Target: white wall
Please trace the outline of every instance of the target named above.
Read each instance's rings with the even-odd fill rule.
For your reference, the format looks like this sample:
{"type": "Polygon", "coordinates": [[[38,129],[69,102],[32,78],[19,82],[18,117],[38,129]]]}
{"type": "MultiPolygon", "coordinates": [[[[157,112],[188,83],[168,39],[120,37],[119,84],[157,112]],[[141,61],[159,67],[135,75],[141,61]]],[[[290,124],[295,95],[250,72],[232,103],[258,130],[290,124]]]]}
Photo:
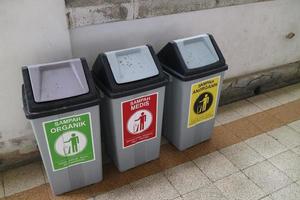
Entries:
{"type": "MultiPolygon", "coordinates": [[[[6,141],[12,138],[16,138],[26,136],[33,137],[32,131],[28,122],[25,117],[22,109],[21,92],[21,85],[22,81],[21,70],[21,66],[28,64],[40,63],[59,60],[71,57],[71,51],[69,34],[65,14],[65,6],[63,0],[0,0],[0,100],[0,134],[1,132],[0,142],[6,141]]],[[[8,143],[4,148],[0,149],[0,155],[4,151],[8,151],[12,150],[8,143]]]]}
{"type": "Polygon", "coordinates": [[[300,60],[300,0],[277,0],[258,3],[199,11],[173,15],[130,21],[97,25],[79,28],[71,30],[71,39],[73,54],[75,56],[85,56],[91,65],[94,61],[98,53],[106,51],[129,47],[146,43],[152,44],[157,51],[166,43],[173,39],[194,35],[207,32],[213,34],[221,49],[230,67],[229,71],[225,74],[227,78],[246,74],[299,60],[300,60]],[[294,32],[297,35],[291,40],[286,39],[285,35],[290,32],[294,32]]]}

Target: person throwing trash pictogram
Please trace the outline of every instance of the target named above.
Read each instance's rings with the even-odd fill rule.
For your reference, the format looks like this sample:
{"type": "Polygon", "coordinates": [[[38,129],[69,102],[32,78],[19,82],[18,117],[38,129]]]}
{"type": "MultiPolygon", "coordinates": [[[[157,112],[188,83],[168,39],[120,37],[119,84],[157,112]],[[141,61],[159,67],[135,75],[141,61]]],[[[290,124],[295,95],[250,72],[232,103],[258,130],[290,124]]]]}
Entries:
{"type": "Polygon", "coordinates": [[[68,141],[64,141],[64,143],[68,143],[72,146],[71,147],[70,149],[70,146],[69,149],[68,154],[70,154],[71,152],[71,150],[72,147],[72,154],[73,153],[74,153],[78,152],[79,138],[75,133],[72,133],[72,134],[69,140],[68,141]]]}
{"type": "Polygon", "coordinates": [[[146,121],[146,116],[144,112],[142,112],[139,118],[134,121],[138,121],[138,125],[136,130],[137,131],[135,132],[140,131],[144,130],[144,126],[146,121]]]}
{"type": "Polygon", "coordinates": [[[210,99],[208,95],[209,94],[205,94],[204,98],[203,99],[199,101],[199,105],[198,108],[197,113],[201,113],[206,111],[208,103],[209,103],[210,99]]]}

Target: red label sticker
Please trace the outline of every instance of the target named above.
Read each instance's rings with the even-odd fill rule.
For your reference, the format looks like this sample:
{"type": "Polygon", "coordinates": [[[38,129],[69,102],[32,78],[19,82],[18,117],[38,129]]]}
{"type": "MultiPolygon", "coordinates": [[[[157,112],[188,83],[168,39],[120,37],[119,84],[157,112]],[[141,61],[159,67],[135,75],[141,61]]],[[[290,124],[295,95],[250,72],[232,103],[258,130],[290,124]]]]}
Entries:
{"type": "Polygon", "coordinates": [[[157,99],[158,93],[154,93],[146,96],[142,96],[122,103],[121,108],[122,106],[122,121],[123,143],[123,148],[125,148],[141,142],[155,138],[157,133],[157,99]]]}

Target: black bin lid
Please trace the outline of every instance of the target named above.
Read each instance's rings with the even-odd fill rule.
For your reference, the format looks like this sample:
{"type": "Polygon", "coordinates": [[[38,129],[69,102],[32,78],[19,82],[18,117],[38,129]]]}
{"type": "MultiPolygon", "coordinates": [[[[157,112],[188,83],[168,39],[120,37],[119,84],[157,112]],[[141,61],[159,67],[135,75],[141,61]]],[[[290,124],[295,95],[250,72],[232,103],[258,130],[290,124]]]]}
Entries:
{"type": "Polygon", "coordinates": [[[158,57],[163,67],[166,71],[182,80],[186,81],[196,79],[207,76],[227,70],[228,66],[226,65],[225,60],[221,52],[212,35],[208,34],[203,34],[197,36],[186,38],[181,39],[170,42],[158,53],[158,57]]]}
{"type": "Polygon", "coordinates": [[[117,98],[134,94],[149,90],[160,87],[166,84],[167,78],[162,69],[153,49],[150,45],[145,45],[126,49],[101,53],[96,60],[93,66],[92,72],[94,79],[97,84],[103,91],[107,95],[112,98],[117,98]]]}
{"type": "Polygon", "coordinates": [[[22,68],[22,72],[24,83],[22,87],[23,106],[26,117],[32,119],[49,116],[76,110],[99,104],[99,97],[86,61],[84,58],[43,64],[25,66],[22,68]]]}

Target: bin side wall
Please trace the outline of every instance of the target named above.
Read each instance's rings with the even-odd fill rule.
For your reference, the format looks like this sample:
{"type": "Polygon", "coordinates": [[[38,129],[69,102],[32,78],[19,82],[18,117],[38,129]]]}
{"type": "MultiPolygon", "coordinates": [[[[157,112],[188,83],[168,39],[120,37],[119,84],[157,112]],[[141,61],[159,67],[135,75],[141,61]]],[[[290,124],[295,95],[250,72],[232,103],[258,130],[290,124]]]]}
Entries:
{"type": "Polygon", "coordinates": [[[31,121],[35,134],[41,154],[44,166],[52,189],[55,194],[61,194],[72,190],[78,188],[91,184],[98,182],[102,179],[102,163],[100,123],[99,106],[93,106],[93,107],[82,109],[75,111],[52,116],[36,119],[31,121]],[[80,164],[75,165],[58,171],[53,171],[51,160],[47,145],[46,138],[43,127],[43,122],[54,120],[60,118],[70,117],[71,116],[83,114],[84,113],[90,113],[91,118],[90,118],[92,126],[93,136],[94,142],[93,140],[94,148],[95,160],[80,164]]]}
{"type": "Polygon", "coordinates": [[[221,93],[222,83],[224,75],[224,72],[216,74],[210,76],[185,82],[178,79],[171,75],[171,80],[167,87],[166,98],[166,110],[164,118],[164,130],[165,134],[169,141],[175,145],[179,150],[183,150],[206,140],[210,138],[213,130],[215,118],[210,119],[188,128],[188,124],[191,90],[192,85],[196,83],[201,82],[214,77],[220,76],[220,80],[218,88],[218,94],[216,98],[216,102],[215,115],[217,112],[217,108],[219,101],[221,93]],[[180,113],[180,115],[177,114],[180,113]]]}
{"type": "Polygon", "coordinates": [[[108,153],[112,158],[120,171],[124,171],[131,168],[154,159],[158,158],[159,154],[161,138],[162,126],[162,122],[164,105],[165,91],[165,87],[161,87],[156,89],[151,90],[128,96],[115,99],[109,99],[106,95],[102,104],[102,108],[104,108],[106,112],[102,112],[102,119],[106,119],[105,122],[102,120],[103,124],[105,123],[103,131],[103,134],[106,139],[106,143],[111,146],[107,149],[108,153]],[[156,138],[141,142],[123,149],[122,130],[122,118],[121,103],[132,99],[147,95],[153,94],[154,93],[158,93],[157,106],[157,134],[156,138]]]}

